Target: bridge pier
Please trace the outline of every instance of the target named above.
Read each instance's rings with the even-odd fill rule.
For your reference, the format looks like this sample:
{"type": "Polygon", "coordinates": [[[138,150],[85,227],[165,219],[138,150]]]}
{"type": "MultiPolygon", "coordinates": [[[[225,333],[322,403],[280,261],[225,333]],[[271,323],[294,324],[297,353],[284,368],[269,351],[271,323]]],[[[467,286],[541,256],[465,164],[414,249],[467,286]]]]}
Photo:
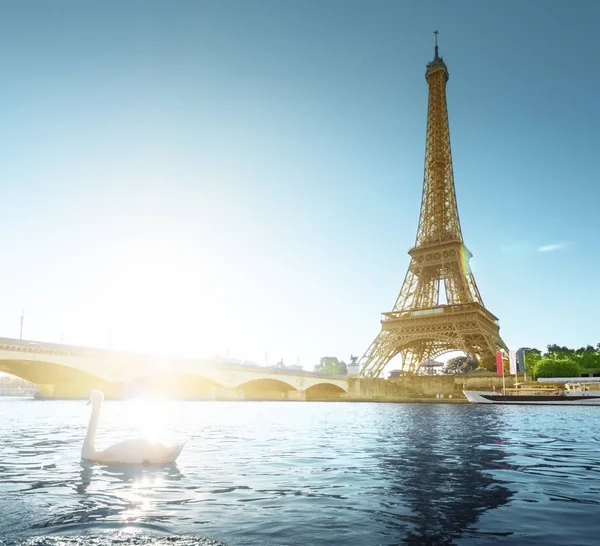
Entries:
{"type": "Polygon", "coordinates": [[[99,381],[95,383],[85,384],[63,382],[51,384],[36,384],[36,397],[42,399],[64,399],[83,400],[87,399],[92,389],[101,389],[107,399],[119,399],[123,397],[124,391],[123,385],[118,383],[108,383],[99,381]]]}
{"type": "Polygon", "coordinates": [[[306,391],[295,390],[291,390],[286,392],[286,399],[291,400],[300,400],[305,401],[306,399],[306,391]]]}
{"type": "Polygon", "coordinates": [[[46,399],[50,399],[54,397],[54,385],[50,384],[39,384],[35,386],[37,387],[36,396],[46,399]]]}
{"type": "Polygon", "coordinates": [[[210,393],[211,400],[215,401],[218,400],[223,401],[244,400],[244,392],[240,390],[233,388],[220,387],[212,386],[210,393]]]}
{"type": "Polygon", "coordinates": [[[360,378],[348,378],[348,383],[347,398],[361,398],[361,393],[360,378]]]}

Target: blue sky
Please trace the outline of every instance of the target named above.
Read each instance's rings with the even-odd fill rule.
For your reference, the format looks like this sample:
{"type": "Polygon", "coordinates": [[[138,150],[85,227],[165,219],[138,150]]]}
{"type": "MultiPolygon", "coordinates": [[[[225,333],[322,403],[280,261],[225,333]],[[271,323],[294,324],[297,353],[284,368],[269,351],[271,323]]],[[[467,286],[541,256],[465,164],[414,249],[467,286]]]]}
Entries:
{"type": "Polygon", "coordinates": [[[440,52],[449,66],[448,101],[457,198],[465,242],[474,255],[470,263],[487,308],[499,317],[503,339],[512,348],[553,343],[576,346],[600,342],[598,274],[600,250],[598,151],[600,147],[596,29],[600,8],[597,2],[504,2],[296,1],[55,1],[4,1],[0,21],[0,170],[2,246],[0,336],[18,337],[20,312],[25,309],[24,338],[199,356],[215,354],[272,363],[280,359],[312,368],[320,356],[362,354],[379,331],[380,313],[391,309],[405,275],[417,228],[423,175],[427,89],[423,73],[433,54],[432,30],[440,30],[440,52]]]}

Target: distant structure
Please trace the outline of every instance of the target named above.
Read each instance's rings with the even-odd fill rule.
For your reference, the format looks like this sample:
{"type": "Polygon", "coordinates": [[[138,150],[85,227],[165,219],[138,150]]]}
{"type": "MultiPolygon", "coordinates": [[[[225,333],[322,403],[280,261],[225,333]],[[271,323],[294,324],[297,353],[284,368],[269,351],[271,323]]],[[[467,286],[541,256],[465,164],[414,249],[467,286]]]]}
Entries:
{"type": "Polygon", "coordinates": [[[434,375],[438,374],[438,369],[443,368],[444,364],[443,362],[439,362],[434,360],[426,360],[421,363],[420,372],[426,375],[434,375]]]}
{"type": "Polygon", "coordinates": [[[267,369],[279,370],[283,372],[296,373],[302,372],[302,366],[292,364],[287,366],[281,358],[275,365],[268,366],[267,369]]]}
{"type": "Polygon", "coordinates": [[[508,350],[500,336],[498,319],[485,308],[469,266],[471,254],[464,244],[458,214],[453,175],[445,86],[450,76],[443,58],[439,56],[436,30],[434,59],[427,65],[426,78],[429,88],[425,167],[421,210],[415,246],[408,251],[411,261],[405,279],[392,311],[383,314],[381,331],[361,359],[361,377],[377,377],[394,357],[400,355],[402,359],[401,373],[420,373],[431,367],[422,365],[449,351],[461,351],[477,359],[482,366],[492,368],[496,350],[508,350]]]}
{"type": "Polygon", "coordinates": [[[360,371],[360,367],[358,361],[358,357],[351,355],[349,360],[351,361],[347,364],[347,376],[351,377],[355,377],[359,376],[360,371]]]}

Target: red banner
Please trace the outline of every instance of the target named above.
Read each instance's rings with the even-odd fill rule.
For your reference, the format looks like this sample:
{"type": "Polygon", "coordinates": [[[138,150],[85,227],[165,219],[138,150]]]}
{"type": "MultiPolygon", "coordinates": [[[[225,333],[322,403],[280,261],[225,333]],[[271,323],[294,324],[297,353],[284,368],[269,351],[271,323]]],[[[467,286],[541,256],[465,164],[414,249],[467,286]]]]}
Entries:
{"type": "Polygon", "coordinates": [[[497,374],[503,374],[503,355],[501,351],[497,351],[495,355],[496,357],[497,374]]]}

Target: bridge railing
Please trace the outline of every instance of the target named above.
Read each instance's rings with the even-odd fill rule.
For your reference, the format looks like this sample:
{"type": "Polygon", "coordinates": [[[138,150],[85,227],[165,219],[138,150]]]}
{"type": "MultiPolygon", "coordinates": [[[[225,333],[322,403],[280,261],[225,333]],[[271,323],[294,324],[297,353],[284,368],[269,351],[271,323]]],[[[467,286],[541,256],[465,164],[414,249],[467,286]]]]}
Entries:
{"type": "Polygon", "coordinates": [[[213,358],[200,358],[178,357],[163,355],[153,355],[90,347],[60,344],[8,338],[0,338],[0,350],[28,353],[78,357],[86,357],[101,356],[111,358],[119,356],[134,359],[149,359],[155,361],[163,359],[174,359],[192,362],[198,366],[243,371],[255,370],[259,372],[290,376],[309,376],[333,379],[347,379],[348,375],[329,375],[314,371],[280,368],[273,368],[251,364],[237,364],[221,362],[213,358]]]}

